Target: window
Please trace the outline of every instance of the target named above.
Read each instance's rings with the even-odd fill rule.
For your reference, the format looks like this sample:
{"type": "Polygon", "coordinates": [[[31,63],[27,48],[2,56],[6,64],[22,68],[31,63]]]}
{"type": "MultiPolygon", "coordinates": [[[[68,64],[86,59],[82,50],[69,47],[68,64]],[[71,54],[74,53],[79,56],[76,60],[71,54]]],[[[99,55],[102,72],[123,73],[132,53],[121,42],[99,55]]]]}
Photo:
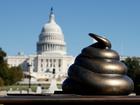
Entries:
{"type": "Polygon", "coordinates": [[[50,67],[52,67],[52,63],[50,63],[50,67]]]}
{"type": "Polygon", "coordinates": [[[52,73],[55,74],[55,70],[54,68],[52,73]]]}
{"type": "Polygon", "coordinates": [[[55,64],[53,64],[53,67],[55,67],[55,64]]]}
{"type": "Polygon", "coordinates": [[[58,63],[58,67],[61,67],[61,59],[59,59],[58,63]]]}

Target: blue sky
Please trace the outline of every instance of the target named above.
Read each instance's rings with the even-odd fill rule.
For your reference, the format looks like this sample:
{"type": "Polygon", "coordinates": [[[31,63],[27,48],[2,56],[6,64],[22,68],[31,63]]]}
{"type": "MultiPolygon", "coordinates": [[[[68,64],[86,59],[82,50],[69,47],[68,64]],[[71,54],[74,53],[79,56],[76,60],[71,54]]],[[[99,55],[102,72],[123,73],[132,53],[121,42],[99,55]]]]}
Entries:
{"type": "Polygon", "coordinates": [[[16,55],[19,51],[23,52],[28,55],[29,54],[34,54],[36,51],[36,42],[38,41],[38,37],[41,31],[43,25],[48,21],[48,17],[50,9],[53,5],[56,18],[57,23],[60,25],[64,33],[68,49],[68,54],[75,56],[81,52],[81,49],[91,44],[92,44],[92,39],[88,35],[88,33],[95,33],[107,37],[112,43],[112,49],[116,50],[120,55],[135,56],[140,56],[140,0],[0,0],[0,46],[6,51],[8,55],[16,55]]]}

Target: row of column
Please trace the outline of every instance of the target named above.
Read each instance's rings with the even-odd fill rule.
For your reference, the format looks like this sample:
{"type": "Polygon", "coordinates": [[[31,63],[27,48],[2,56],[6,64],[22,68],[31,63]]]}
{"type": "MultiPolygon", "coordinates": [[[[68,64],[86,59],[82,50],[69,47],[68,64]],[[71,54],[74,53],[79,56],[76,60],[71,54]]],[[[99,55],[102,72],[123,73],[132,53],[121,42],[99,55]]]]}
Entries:
{"type": "Polygon", "coordinates": [[[46,59],[42,59],[40,63],[40,71],[46,71],[47,70],[52,71],[52,69],[55,69],[57,73],[59,69],[60,71],[60,69],[62,65],[62,60],[60,59],[54,59],[56,60],[53,59],[52,61],[48,59],[44,60],[46,59]],[[42,62],[42,60],[43,60],[43,61],[42,62]]]}
{"type": "Polygon", "coordinates": [[[38,47],[42,47],[40,49],[43,51],[50,51],[59,50],[63,50],[64,51],[65,50],[65,46],[63,45],[50,44],[43,44],[38,47]]]}
{"type": "Polygon", "coordinates": [[[58,36],[59,35],[55,36],[51,35],[53,36],[49,35],[51,36],[47,35],[49,36],[43,35],[45,36],[40,36],[39,39],[40,42],[45,41],[45,42],[49,40],[62,40],[63,42],[64,38],[61,36],[58,37],[58,36]]]}

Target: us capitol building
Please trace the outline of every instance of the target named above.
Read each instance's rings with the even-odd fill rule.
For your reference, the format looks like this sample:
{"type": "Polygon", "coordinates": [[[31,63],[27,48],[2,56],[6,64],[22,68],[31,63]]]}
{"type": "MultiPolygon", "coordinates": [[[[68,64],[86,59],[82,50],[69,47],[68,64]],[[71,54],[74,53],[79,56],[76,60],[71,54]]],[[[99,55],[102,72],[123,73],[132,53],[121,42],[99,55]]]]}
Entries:
{"type": "Polygon", "coordinates": [[[39,39],[36,46],[37,48],[37,54],[35,55],[25,55],[19,54],[15,56],[7,56],[7,58],[6,59],[9,66],[9,67],[18,66],[20,65],[24,71],[24,74],[27,76],[31,75],[31,81],[34,82],[45,81],[49,81],[54,75],[55,74],[56,79],[58,79],[62,81],[67,75],[67,71],[69,67],[74,61],[74,57],[72,56],[67,55],[66,47],[66,43],[64,40],[64,35],[60,26],[56,23],[55,18],[52,7],[50,13],[49,18],[49,20],[43,27],[41,32],[39,36],[39,39]]]}

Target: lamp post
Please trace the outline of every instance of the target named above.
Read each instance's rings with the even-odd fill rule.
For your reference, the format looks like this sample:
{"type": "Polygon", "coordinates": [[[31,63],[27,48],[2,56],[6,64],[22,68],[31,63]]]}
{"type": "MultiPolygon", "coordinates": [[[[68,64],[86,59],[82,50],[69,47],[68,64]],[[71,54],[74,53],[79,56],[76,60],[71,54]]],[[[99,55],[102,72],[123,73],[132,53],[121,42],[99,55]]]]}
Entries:
{"type": "Polygon", "coordinates": [[[31,88],[31,75],[30,68],[31,64],[27,63],[29,75],[29,79],[28,90],[28,94],[31,88]]]}

